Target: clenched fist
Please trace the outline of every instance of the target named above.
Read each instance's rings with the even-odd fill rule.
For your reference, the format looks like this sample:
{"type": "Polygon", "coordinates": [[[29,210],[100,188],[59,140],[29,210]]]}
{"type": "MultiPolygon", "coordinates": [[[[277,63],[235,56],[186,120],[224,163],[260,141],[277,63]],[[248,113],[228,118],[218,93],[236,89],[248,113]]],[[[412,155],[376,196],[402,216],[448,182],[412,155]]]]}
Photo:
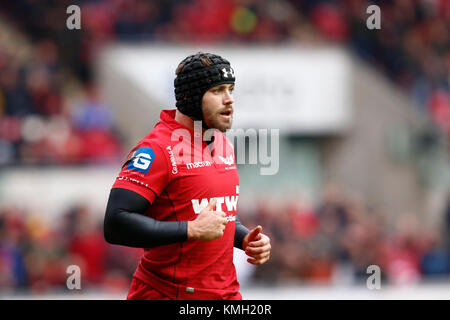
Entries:
{"type": "Polygon", "coordinates": [[[215,207],[217,200],[213,199],[208,205],[207,207],[202,210],[196,218],[196,219],[192,221],[188,221],[188,240],[202,240],[207,241],[214,240],[222,236],[227,223],[226,214],[221,211],[213,211],[214,206],[215,207]]]}
{"type": "Polygon", "coordinates": [[[243,248],[245,252],[250,258],[247,259],[248,262],[255,265],[259,265],[263,264],[269,260],[271,248],[270,239],[268,236],[262,233],[262,226],[258,226],[247,234],[243,240],[243,248]]]}

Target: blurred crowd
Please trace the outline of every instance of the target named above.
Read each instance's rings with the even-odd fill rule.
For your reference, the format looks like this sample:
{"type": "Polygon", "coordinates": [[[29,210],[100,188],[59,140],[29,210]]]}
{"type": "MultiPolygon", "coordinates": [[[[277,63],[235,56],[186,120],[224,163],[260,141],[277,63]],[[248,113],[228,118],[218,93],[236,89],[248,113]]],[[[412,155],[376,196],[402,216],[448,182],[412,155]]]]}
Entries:
{"type": "MultiPolygon", "coordinates": [[[[114,113],[104,101],[95,82],[94,66],[97,49],[113,41],[151,41],[176,44],[267,44],[342,45],[386,75],[413,98],[443,132],[450,137],[450,98],[449,94],[450,54],[450,1],[446,0],[342,0],[100,0],[16,0],[0,2],[0,165],[34,165],[77,164],[116,161],[122,157],[121,138],[114,125],[114,113]],[[81,30],[66,29],[67,7],[74,4],[81,6],[81,30]],[[366,8],[371,4],[379,5],[381,10],[381,30],[368,30],[366,8]]],[[[261,224],[272,240],[273,252],[269,263],[255,269],[254,281],[280,282],[293,280],[330,283],[343,280],[346,273],[352,280],[367,279],[367,266],[374,264],[380,266],[384,280],[393,283],[409,283],[434,275],[449,275],[450,227],[450,206],[445,214],[447,223],[441,231],[424,227],[414,213],[401,215],[397,221],[387,221],[390,216],[380,208],[368,208],[364,201],[343,196],[338,190],[327,190],[317,206],[297,199],[286,206],[266,198],[253,210],[243,209],[239,216],[245,225],[261,224]]],[[[87,285],[121,289],[127,288],[141,251],[107,244],[104,240],[101,225],[87,207],[78,205],[64,213],[57,224],[44,222],[36,213],[13,208],[0,207],[0,287],[37,292],[66,288],[67,265],[80,265],[87,285]]]]}
{"type": "Polygon", "coordinates": [[[89,208],[81,204],[74,206],[57,217],[57,221],[50,221],[44,218],[36,212],[30,212],[10,207],[1,207],[0,215],[0,293],[25,293],[40,294],[68,291],[67,280],[74,273],[67,267],[72,266],[78,266],[80,271],[80,285],[82,290],[103,289],[113,293],[118,292],[122,293],[128,289],[132,275],[136,269],[142,250],[128,247],[110,245],[104,240],[102,222],[89,208]]]}
{"type": "Polygon", "coordinates": [[[270,236],[272,247],[270,263],[255,268],[253,278],[254,282],[275,285],[284,285],[297,283],[331,285],[350,285],[354,284],[365,285],[368,278],[374,272],[367,267],[374,265],[381,269],[381,281],[386,284],[397,285],[416,284],[424,280],[442,279],[450,277],[450,197],[444,214],[446,222],[437,228],[418,220],[417,215],[413,212],[395,215],[390,214],[382,208],[368,207],[364,200],[344,194],[343,190],[333,186],[327,186],[324,191],[324,195],[316,206],[298,196],[284,202],[266,197],[260,200],[254,210],[240,211],[240,220],[246,225],[251,226],[262,225],[264,232],[270,236]]]}
{"type": "Polygon", "coordinates": [[[103,101],[96,85],[90,82],[82,83],[76,80],[61,58],[59,48],[53,40],[43,39],[31,43],[0,17],[0,165],[37,165],[78,164],[114,161],[122,157],[120,135],[115,131],[114,118],[110,108],[103,101]]]}
{"type": "MultiPolygon", "coordinates": [[[[263,232],[270,236],[273,249],[268,263],[253,269],[250,279],[246,279],[246,284],[282,285],[299,283],[310,284],[365,284],[370,274],[366,269],[372,264],[380,267],[383,282],[395,285],[414,284],[424,280],[441,279],[450,275],[450,198],[445,212],[446,221],[441,230],[423,225],[413,213],[401,215],[394,221],[390,221],[386,212],[379,208],[368,208],[362,200],[345,196],[341,190],[331,186],[326,189],[323,197],[315,207],[298,197],[287,202],[271,201],[269,197],[251,203],[260,203],[254,209],[239,207],[239,215],[241,222],[251,228],[258,224],[263,226],[263,232]]],[[[93,289],[121,293],[126,292],[143,250],[109,244],[104,241],[101,215],[96,214],[84,205],[79,204],[72,207],[52,221],[36,212],[29,212],[13,207],[0,207],[0,286],[2,292],[39,294],[59,292],[67,292],[66,281],[71,274],[66,269],[73,264],[81,268],[81,290],[93,289]]]]}
{"type": "Polygon", "coordinates": [[[177,44],[207,43],[212,44],[246,44],[253,43],[277,45],[287,43],[297,43],[307,45],[342,45],[384,73],[407,92],[445,135],[450,135],[450,97],[449,93],[450,55],[450,2],[446,0],[385,0],[381,1],[353,0],[157,0],[148,1],[134,0],[44,0],[19,0],[0,3],[0,14],[17,28],[26,38],[20,43],[16,43],[17,34],[9,35],[0,27],[0,151],[0,164],[38,162],[50,163],[83,162],[114,157],[121,143],[114,131],[110,110],[95,93],[93,70],[97,49],[113,41],[152,41],[177,44]],[[81,7],[81,30],[66,29],[67,7],[75,3],[81,7]],[[366,23],[369,14],[366,10],[373,3],[381,8],[381,30],[368,30],[366,23]],[[77,106],[70,108],[70,84],[68,73],[83,85],[77,97],[80,101],[77,106]],[[95,148],[99,144],[107,146],[106,150],[95,148]],[[71,111],[79,114],[74,121],[71,111]]]}

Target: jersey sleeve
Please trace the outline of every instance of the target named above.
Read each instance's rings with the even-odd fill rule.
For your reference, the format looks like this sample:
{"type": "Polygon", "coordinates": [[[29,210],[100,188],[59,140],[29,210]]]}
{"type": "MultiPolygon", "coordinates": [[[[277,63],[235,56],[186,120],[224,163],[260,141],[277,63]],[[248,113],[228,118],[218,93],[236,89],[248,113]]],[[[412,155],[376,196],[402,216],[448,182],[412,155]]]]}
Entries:
{"type": "Polygon", "coordinates": [[[135,192],[146,198],[151,203],[153,203],[154,199],[162,192],[168,183],[169,179],[169,168],[165,154],[156,143],[145,142],[136,146],[129,154],[112,188],[121,188],[130,190],[135,192]]]}

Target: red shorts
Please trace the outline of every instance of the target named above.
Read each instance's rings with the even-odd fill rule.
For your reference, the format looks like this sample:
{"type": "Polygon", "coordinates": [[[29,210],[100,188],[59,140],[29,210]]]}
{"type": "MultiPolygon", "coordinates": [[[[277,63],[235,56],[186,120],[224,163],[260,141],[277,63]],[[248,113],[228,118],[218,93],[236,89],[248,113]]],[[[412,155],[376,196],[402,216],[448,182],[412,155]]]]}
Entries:
{"type": "Polygon", "coordinates": [[[150,286],[146,283],[134,277],[133,276],[128,295],[126,300],[170,300],[170,298],[164,295],[150,286]]]}
{"type": "MultiPolygon", "coordinates": [[[[166,295],[155,289],[150,285],[143,281],[135,277],[133,277],[127,297],[127,300],[173,300],[166,295]]],[[[223,299],[228,300],[242,300],[242,295],[238,292],[232,294],[228,294],[222,297],[223,299]]],[[[211,299],[210,296],[207,298],[199,295],[197,299],[211,299]]],[[[186,299],[185,295],[182,299],[186,299]]]]}

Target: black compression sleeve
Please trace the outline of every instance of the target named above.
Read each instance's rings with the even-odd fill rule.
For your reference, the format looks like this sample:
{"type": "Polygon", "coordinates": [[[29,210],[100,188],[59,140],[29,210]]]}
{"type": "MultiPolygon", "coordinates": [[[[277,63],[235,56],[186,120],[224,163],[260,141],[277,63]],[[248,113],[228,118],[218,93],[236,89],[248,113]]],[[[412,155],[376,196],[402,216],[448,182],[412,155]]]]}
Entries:
{"type": "Polygon", "coordinates": [[[129,190],[118,188],[111,189],[104,220],[104,235],[105,239],[108,243],[141,248],[149,248],[167,244],[186,241],[187,239],[187,221],[159,221],[144,215],[151,206],[150,202],[139,194],[129,190]]]}
{"type": "Polygon", "coordinates": [[[249,232],[249,231],[244,225],[243,226],[236,215],[235,228],[234,247],[238,248],[242,250],[243,250],[243,248],[242,243],[244,238],[249,232]]]}

